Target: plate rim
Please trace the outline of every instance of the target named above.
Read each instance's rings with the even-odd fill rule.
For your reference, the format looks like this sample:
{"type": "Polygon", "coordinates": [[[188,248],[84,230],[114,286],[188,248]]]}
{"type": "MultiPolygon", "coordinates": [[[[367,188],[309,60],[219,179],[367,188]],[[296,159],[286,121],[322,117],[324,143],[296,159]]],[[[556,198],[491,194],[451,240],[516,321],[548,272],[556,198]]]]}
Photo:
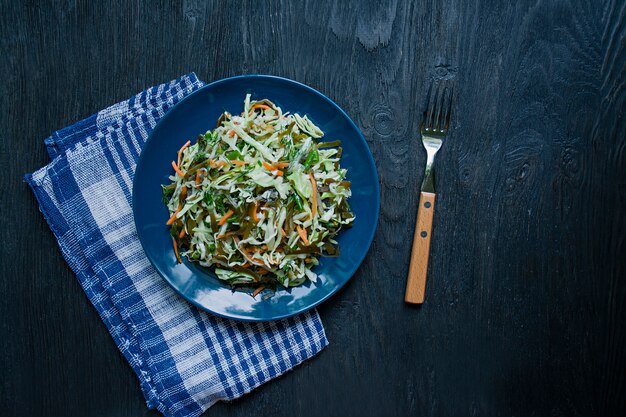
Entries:
{"type": "Polygon", "coordinates": [[[215,80],[190,93],[169,109],[153,128],[145,142],[136,165],[132,183],[131,200],[135,229],[143,251],[153,267],[166,283],[181,297],[187,302],[208,313],[227,319],[246,322],[266,322],[284,319],[312,310],[334,295],[350,281],[358,270],[369,253],[377,230],[380,214],[380,178],[371,150],[360,129],[352,119],[338,104],[321,92],[301,82],[280,76],[263,74],[245,74],[215,80]],[[183,294],[157,266],[152,257],[146,249],[143,239],[137,229],[136,195],[135,190],[137,178],[136,171],[142,163],[145,155],[143,151],[153,138],[160,125],[170,118],[173,110],[192,97],[204,90],[224,83],[247,79],[256,79],[270,79],[295,85],[316,95],[338,110],[346,119],[351,127],[356,131],[358,136],[368,150],[366,159],[367,163],[373,170],[376,180],[374,185],[376,198],[375,217],[373,226],[367,240],[367,248],[356,262],[353,270],[345,281],[337,285],[322,297],[309,305],[267,318],[257,318],[235,314],[228,315],[210,309],[183,294]]]}

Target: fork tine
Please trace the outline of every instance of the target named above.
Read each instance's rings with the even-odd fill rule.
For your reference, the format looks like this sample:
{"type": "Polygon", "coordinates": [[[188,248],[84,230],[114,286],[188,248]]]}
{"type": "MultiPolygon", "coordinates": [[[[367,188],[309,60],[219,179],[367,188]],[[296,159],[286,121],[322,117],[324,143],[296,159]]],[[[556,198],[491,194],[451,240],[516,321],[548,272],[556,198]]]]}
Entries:
{"type": "Polygon", "coordinates": [[[428,95],[427,107],[424,113],[422,125],[427,130],[444,132],[448,130],[451,118],[452,102],[454,91],[453,84],[447,80],[437,80],[430,84],[428,95]]]}
{"type": "Polygon", "coordinates": [[[435,120],[435,116],[438,93],[438,89],[436,83],[431,83],[429,90],[426,110],[425,110],[423,118],[423,123],[424,127],[428,130],[434,129],[435,120]]]}
{"type": "Polygon", "coordinates": [[[452,110],[452,106],[454,94],[454,85],[451,85],[449,89],[448,106],[447,106],[444,128],[446,132],[449,128],[451,117],[452,110]]]}
{"type": "Polygon", "coordinates": [[[441,96],[439,102],[437,118],[437,123],[436,130],[442,132],[445,128],[445,120],[447,116],[447,96],[448,90],[447,85],[444,81],[441,88],[441,96]]]}
{"type": "Polygon", "coordinates": [[[448,81],[442,81],[441,94],[440,99],[438,103],[438,111],[436,127],[437,130],[443,133],[448,131],[451,118],[452,106],[452,100],[454,92],[454,85],[448,81]]]}
{"type": "Polygon", "coordinates": [[[437,91],[436,89],[437,95],[435,105],[435,111],[433,127],[434,130],[440,130],[442,125],[441,120],[441,116],[443,104],[445,93],[445,84],[439,82],[437,85],[437,91]]]}
{"type": "Polygon", "coordinates": [[[428,93],[427,106],[424,112],[423,119],[423,124],[426,129],[430,129],[432,125],[432,118],[433,114],[434,100],[435,91],[434,84],[430,84],[428,93]]]}

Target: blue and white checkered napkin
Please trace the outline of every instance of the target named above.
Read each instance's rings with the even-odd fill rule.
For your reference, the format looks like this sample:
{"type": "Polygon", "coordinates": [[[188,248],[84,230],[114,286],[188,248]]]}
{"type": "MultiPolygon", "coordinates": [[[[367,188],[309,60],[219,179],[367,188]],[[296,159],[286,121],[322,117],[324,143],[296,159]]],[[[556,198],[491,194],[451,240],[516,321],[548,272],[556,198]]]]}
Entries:
{"type": "Polygon", "coordinates": [[[25,177],[35,193],[42,211],[57,239],[65,259],[77,275],[84,290],[105,323],[119,348],[137,374],[148,405],[168,416],[197,416],[217,401],[237,398],[318,353],[328,344],[318,313],[312,311],[293,318],[270,323],[254,324],[225,320],[200,311],[179,297],[154,270],[145,255],[136,235],[131,208],[131,188],[134,171],[141,150],[149,134],[167,110],[187,95],[203,85],[193,73],[171,82],[154,87],[55,133],[45,141],[52,160],[48,165],[25,177]]]}

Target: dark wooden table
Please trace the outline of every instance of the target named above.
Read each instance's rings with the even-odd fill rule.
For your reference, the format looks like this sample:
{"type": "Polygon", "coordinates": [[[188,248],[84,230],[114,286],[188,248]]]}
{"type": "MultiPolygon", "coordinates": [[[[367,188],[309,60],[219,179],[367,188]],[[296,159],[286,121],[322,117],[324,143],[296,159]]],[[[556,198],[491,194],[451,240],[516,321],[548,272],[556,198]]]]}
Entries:
{"type": "Polygon", "coordinates": [[[204,82],[244,73],[274,74],[301,81],[323,92],[344,108],[361,128],[375,158],[380,175],[382,209],[376,238],[366,261],[348,285],[319,309],[331,343],[317,358],[235,402],[213,406],[207,416],[619,416],[626,413],[626,270],[625,266],[626,204],[626,1],[393,1],[383,5],[373,1],[249,2],[120,2],[68,1],[1,2],[0,11],[1,74],[0,149],[1,166],[0,355],[0,414],[4,416],[120,416],[157,415],[147,410],[136,379],[65,262],[22,176],[48,162],[41,140],[54,131],[145,88],[194,70],[204,82]],[[458,87],[453,132],[438,157],[438,192],[426,304],[413,309],[402,302],[425,153],[416,138],[428,84],[435,77],[454,77],[458,87]]]}

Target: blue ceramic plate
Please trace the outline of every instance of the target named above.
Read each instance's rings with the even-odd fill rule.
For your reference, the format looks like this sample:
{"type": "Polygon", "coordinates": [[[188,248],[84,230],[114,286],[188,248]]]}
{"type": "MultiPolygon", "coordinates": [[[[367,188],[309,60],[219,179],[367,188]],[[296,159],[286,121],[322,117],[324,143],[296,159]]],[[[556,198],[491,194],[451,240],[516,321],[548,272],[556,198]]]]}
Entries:
{"type": "Polygon", "coordinates": [[[372,156],[360,131],[344,111],[328,98],[314,89],[294,81],[273,76],[251,75],[229,78],[214,82],[191,94],[171,109],[156,126],[145,145],[135,172],[133,188],[133,209],[137,232],[146,254],[158,272],[182,297],[200,308],[220,316],[244,321],[267,321],[289,317],[315,307],[339,290],[353,275],[365,257],[375,234],[379,212],[379,186],[377,173],[372,156]],[[235,113],[241,113],[246,93],[251,93],[254,99],[268,98],[286,111],[308,115],[325,133],[323,140],[341,139],[343,150],[341,166],[348,169],[347,179],[351,181],[353,194],[349,202],[356,217],[353,227],[340,232],[338,237],[340,256],[333,258],[322,258],[314,270],[320,277],[315,285],[309,281],[298,287],[287,289],[279,286],[275,293],[268,290],[253,298],[249,291],[234,291],[209,270],[185,259],[182,264],[177,264],[166,222],[169,216],[162,200],[161,184],[169,183],[168,176],[172,174],[171,162],[177,151],[185,142],[214,127],[219,116],[225,110],[235,113]]]}

